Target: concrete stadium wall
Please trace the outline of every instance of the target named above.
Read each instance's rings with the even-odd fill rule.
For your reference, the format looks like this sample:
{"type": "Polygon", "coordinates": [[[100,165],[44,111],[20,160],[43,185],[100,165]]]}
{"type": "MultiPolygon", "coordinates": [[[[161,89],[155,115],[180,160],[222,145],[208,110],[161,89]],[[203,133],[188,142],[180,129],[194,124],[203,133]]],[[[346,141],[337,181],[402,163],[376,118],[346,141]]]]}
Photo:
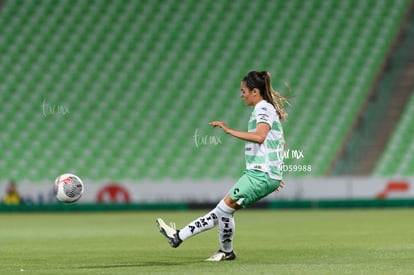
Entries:
{"type": "MultiPolygon", "coordinates": [[[[217,203],[228,191],[236,180],[230,179],[218,181],[208,180],[198,181],[188,180],[176,182],[168,181],[154,182],[150,180],[138,182],[131,181],[115,182],[107,181],[97,182],[90,180],[84,180],[85,186],[85,191],[83,196],[77,204],[160,204],[208,204],[217,203]]],[[[338,177],[332,178],[286,178],[285,187],[278,193],[274,193],[263,199],[261,203],[317,201],[377,200],[392,199],[414,200],[414,178],[406,178],[338,177]]],[[[50,204],[57,203],[53,191],[53,182],[18,182],[18,189],[25,203],[30,205],[41,204],[50,204]]],[[[8,181],[0,182],[0,196],[3,197],[8,181]]]]}

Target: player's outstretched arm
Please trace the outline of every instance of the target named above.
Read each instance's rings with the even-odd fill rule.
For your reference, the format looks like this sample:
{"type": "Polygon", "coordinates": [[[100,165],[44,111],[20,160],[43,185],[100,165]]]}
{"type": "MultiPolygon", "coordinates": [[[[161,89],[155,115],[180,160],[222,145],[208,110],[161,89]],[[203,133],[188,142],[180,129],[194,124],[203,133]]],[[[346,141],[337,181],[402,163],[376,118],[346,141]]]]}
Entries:
{"type": "Polygon", "coordinates": [[[224,122],[220,121],[213,121],[209,123],[214,129],[214,127],[218,127],[222,128],[224,132],[233,136],[240,139],[244,140],[261,144],[263,143],[270,129],[269,125],[265,123],[259,123],[256,128],[256,131],[252,132],[238,131],[239,130],[230,129],[224,122]]]}

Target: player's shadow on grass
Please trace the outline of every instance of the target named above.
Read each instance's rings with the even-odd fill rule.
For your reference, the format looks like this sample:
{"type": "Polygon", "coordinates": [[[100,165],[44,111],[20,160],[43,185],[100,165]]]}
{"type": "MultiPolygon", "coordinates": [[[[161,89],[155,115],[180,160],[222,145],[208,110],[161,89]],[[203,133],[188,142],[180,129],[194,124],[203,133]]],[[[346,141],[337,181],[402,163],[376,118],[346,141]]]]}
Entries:
{"type": "Polygon", "coordinates": [[[120,268],[137,267],[158,266],[173,266],[186,265],[198,262],[202,262],[199,260],[194,260],[192,261],[181,261],[177,262],[157,261],[151,261],[141,262],[126,264],[112,264],[100,265],[80,266],[79,269],[94,269],[115,268],[120,268]]]}

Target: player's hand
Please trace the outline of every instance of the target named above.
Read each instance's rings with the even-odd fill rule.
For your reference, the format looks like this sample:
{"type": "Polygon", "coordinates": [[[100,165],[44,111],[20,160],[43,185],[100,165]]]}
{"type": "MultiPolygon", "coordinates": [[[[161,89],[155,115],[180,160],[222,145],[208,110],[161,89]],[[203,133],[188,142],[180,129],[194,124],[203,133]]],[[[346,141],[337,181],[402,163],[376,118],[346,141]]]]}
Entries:
{"type": "Polygon", "coordinates": [[[218,127],[222,128],[224,132],[228,133],[229,128],[227,126],[224,122],[220,121],[213,121],[209,123],[213,128],[218,127]]]}
{"type": "Polygon", "coordinates": [[[281,182],[279,186],[275,191],[277,193],[281,192],[280,191],[280,188],[281,190],[284,186],[284,182],[282,179],[281,182]]]}

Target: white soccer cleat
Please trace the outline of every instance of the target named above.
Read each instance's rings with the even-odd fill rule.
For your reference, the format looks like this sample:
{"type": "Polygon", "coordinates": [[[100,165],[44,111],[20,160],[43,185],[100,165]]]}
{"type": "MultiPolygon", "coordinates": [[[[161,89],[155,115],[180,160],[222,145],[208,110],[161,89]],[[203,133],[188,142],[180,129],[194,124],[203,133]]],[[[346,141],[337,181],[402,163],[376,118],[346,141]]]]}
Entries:
{"type": "Polygon", "coordinates": [[[236,258],[236,254],[232,251],[227,253],[220,250],[213,255],[204,261],[220,261],[235,260],[236,258]]]}
{"type": "Polygon", "coordinates": [[[170,245],[174,248],[178,247],[182,242],[178,235],[179,231],[177,229],[176,231],[175,224],[171,222],[171,226],[167,225],[161,218],[158,218],[156,221],[157,227],[158,225],[159,230],[167,239],[170,245]]]}

